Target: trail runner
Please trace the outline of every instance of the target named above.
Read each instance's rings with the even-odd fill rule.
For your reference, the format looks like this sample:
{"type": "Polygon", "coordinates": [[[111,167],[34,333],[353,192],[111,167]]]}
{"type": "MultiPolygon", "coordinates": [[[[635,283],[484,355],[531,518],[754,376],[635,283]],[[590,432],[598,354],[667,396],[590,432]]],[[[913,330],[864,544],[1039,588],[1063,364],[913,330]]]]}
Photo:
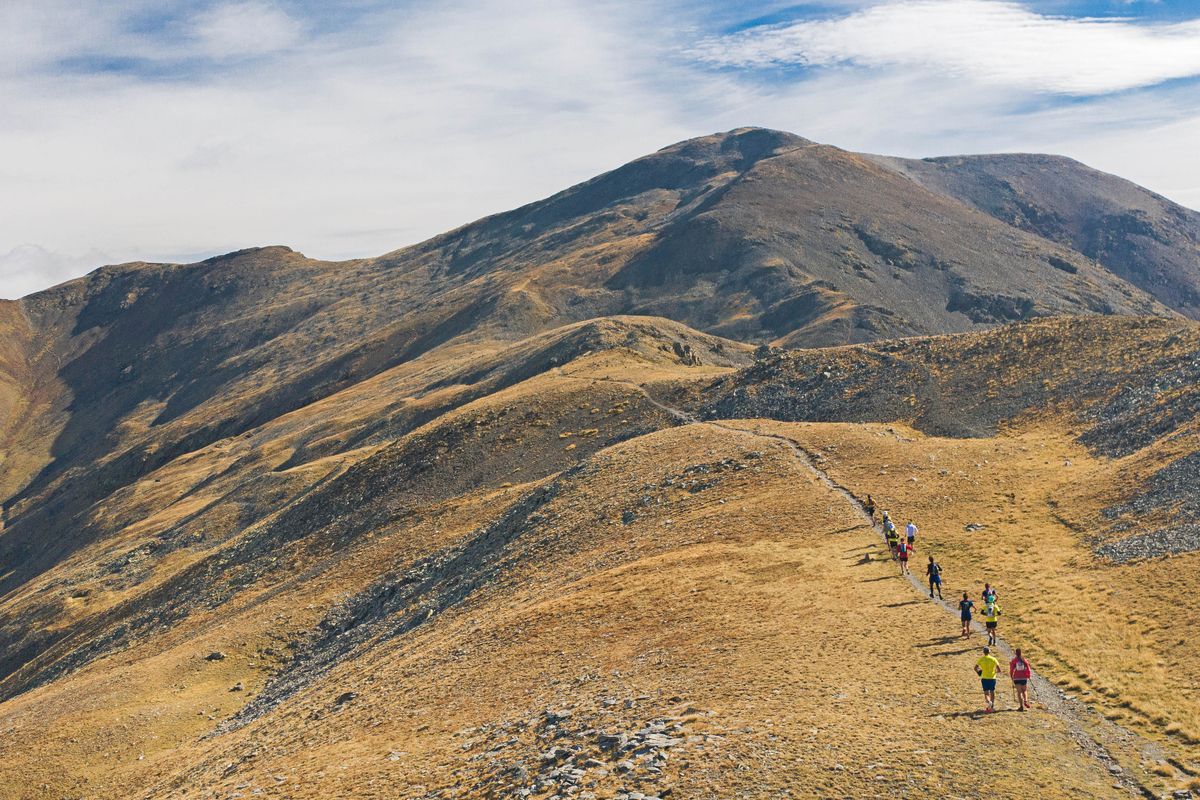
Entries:
{"type": "Polygon", "coordinates": [[[965,638],[970,636],[970,626],[972,619],[972,612],[974,605],[973,601],[969,599],[968,595],[965,591],[962,596],[962,600],[959,602],[960,618],[962,625],[961,635],[965,638]]]}
{"type": "Polygon", "coordinates": [[[991,584],[986,582],[981,595],[982,600],[985,605],[995,603],[997,599],[997,594],[995,589],[989,585],[991,584]]]}
{"type": "Polygon", "coordinates": [[[930,555],[928,561],[926,572],[928,577],[929,585],[929,595],[932,600],[934,596],[935,587],[938,599],[943,599],[941,585],[942,585],[941,568],[932,555],[930,555]]]}
{"type": "Polygon", "coordinates": [[[1032,676],[1032,671],[1030,666],[1023,656],[1021,648],[1016,648],[1014,657],[1009,663],[1009,675],[1013,683],[1019,710],[1023,712],[1032,707],[1028,697],[1028,683],[1032,676]]]}
{"type": "Polygon", "coordinates": [[[984,713],[990,713],[994,711],[996,682],[998,673],[1000,669],[1000,663],[995,657],[991,655],[989,647],[983,647],[983,655],[977,660],[974,670],[981,680],[982,689],[987,705],[984,713]]]}
{"type": "Polygon", "coordinates": [[[998,619],[1001,614],[1000,607],[994,601],[986,605],[984,611],[984,616],[985,626],[987,630],[989,644],[994,646],[997,642],[997,633],[998,619]]]}

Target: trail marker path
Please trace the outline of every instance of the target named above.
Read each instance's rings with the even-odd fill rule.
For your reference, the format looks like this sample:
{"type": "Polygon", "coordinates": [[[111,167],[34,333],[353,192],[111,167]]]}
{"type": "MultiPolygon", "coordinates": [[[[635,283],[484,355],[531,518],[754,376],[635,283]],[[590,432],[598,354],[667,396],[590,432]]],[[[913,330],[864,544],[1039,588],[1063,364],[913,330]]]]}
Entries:
{"type": "MultiPolygon", "coordinates": [[[[1152,743],[1104,717],[1081,702],[1069,698],[1056,686],[1035,672],[1030,683],[1030,699],[1065,721],[1069,733],[1080,749],[1107,769],[1116,784],[1123,786],[1132,796],[1157,798],[1158,794],[1140,783],[1119,765],[1103,741],[1154,751],[1157,758],[1166,758],[1164,754],[1152,743]]],[[[882,529],[866,511],[864,502],[817,465],[815,457],[797,441],[784,435],[712,420],[701,420],[692,413],[661,403],[650,395],[642,386],[630,381],[587,375],[571,375],[559,369],[557,374],[567,377],[619,384],[640,392],[650,404],[684,425],[706,425],[724,430],[771,440],[783,444],[805,468],[811,472],[821,483],[845,500],[881,539],[884,535],[882,529]]],[[[922,599],[935,603],[953,617],[957,625],[957,609],[945,600],[928,597],[927,589],[917,575],[910,573],[904,576],[922,599]]],[[[1001,636],[993,649],[1007,660],[1013,657],[1012,649],[1001,636]]],[[[983,634],[986,630],[977,622],[972,622],[972,631],[983,634]]]]}

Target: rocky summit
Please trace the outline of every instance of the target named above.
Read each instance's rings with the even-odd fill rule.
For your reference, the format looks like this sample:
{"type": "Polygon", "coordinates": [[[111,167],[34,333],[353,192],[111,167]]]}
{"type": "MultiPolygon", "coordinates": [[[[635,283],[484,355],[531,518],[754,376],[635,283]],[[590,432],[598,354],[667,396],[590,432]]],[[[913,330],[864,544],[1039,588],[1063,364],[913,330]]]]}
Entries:
{"type": "Polygon", "coordinates": [[[1122,180],[1051,155],[1002,155],[910,160],[854,153],[777,131],[747,128],[679,143],[543,200],[376,258],[324,263],[277,245],[187,264],[125,263],[0,306],[0,495],[0,798],[497,798],[1120,797],[1200,795],[1200,635],[1186,614],[1200,581],[1200,215],[1122,180]],[[975,667],[984,633],[961,634],[958,599],[979,597],[985,581],[999,591],[1001,664],[1020,646],[1034,668],[1029,713],[1018,713],[1004,677],[995,713],[985,713],[975,667]],[[892,560],[879,523],[880,512],[917,525],[910,577],[892,560]],[[942,569],[941,597],[931,596],[923,567],[932,556],[942,569]]]}

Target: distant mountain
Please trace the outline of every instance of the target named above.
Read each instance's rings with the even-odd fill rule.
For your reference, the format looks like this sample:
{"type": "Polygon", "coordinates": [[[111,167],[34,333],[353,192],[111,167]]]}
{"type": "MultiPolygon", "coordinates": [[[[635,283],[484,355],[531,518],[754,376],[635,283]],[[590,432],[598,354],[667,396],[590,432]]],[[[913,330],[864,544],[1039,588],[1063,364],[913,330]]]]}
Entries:
{"type": "Polygon", "coordinates": [[[970,204],[1001,221],[1076,250],[1172,308],[1192,318],[1200,318],[1200,215],[1126,180],[1090,168],[1074,160],[1058,156],[1009,154],[936,158],[922,160],[878,159],[924,186],[970,204]]]}
{"type": "MultiPolygon", "coordinates": [[[[1050,314],[1194,314],[1195,214],[1121,181],[1060,159],[1022,156],[911,162],[864,156],[777,131],[747,128],[678,143],[536,203],[484,219],[379,258],[336,263],[313,261],[283,246],[246,250],[188,265],[132,264],[113,266],[5,306],[4,428],[9,453],[0,470],[8,532],[0,547],[31,570],[72,550],[89,527],[68,522],[97,499],[185,452],[234,436],[420,357],[489,341],[508,342],[582,320],[625,314],[667,317],[701,331],[749,343],[810,347],[920,334],[960,332],[1050,314]],[[1031,208],[1016,220],[980,200],[981,174],[1003,173],[1031,208]],[[1026,177],[1043,161],[1071,179],[1066,186],[1026,177]],[[1128,254],[1144,252],[1156,260],[1142,270],[1128,254]],[[1155,234],[1147,239],[1129,220],[1144,219],[1155,234]],[[1049,227],[1051,217],[1076,238],[1049,227]],[[1101,220],[1126,220],[1110,231],[1101,220]]],[[[405,430],[374,420],[371,436],[382,438],[405,430]]]]}

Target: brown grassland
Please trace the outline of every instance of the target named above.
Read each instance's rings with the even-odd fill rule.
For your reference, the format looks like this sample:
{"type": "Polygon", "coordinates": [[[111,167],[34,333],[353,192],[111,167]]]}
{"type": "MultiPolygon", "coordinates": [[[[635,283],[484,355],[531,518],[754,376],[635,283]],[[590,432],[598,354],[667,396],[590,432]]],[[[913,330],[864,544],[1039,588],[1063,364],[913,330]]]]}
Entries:
{"type": "MultiPolygon", "coordinates": [[[[281,470],[310,493],[330,479],[350,493],[362,474],[379,475],[378,493],[425,439],[439,443],[422,494],[404,496],[405,513],[332,550],[310,545],[277,550],[278,568],[226,601],[215,600],[220,575],[185,618],[132,636],[125,645],[0,703],[0,792],[6,797],[481,797],[622,796],[635,791],[658,797],[946,796],[1123,797],[1186,787],[1200,770],[1195,631],[1178,609],[1197,584],[1196,553],[1117,567],[1096,558],[1084,534],[1100,505],[1121,494],[1124,462],[1091,454],[1070,435],[1070,422],[1045,416],[1006,426],[996,436],[969,439],[928,436],[902,423],[788,423],[762,419],[691,421],[668,408],[670,398],[700,391],[730,368],[685,365],[659,348],[596,350],[441,415],[398,444],[353,449],[281,470]],[[983,638],[960,639],[957,618],[903,579],[857,505],[823,476],[859,498],[870,493],[902,523],[911,516],[921,527],[914,569],[932,552],[945,567],[947,601],[990,580],[1000,591],[1005,638],[1027,650],[1038,672],[1054,683],[1037,686],[1033,713],[1012,714],[1011,690],[1002,681],[998,714],[984,716],[973,666],[983,638]],[[387,590],[356,606],[364,590],[432,558],[421,592],[392,604],[387,590]],[[338,606],[355,609],[355,627],[323,644],[337,655],[316,669],[303,656],[338,606]],[[464,587],[435,571],[444,562],[473,577],[464,587]],[[280,693],[280,675],[297,679],[280,693]]],[[[46,582],[89,575],[95,563],[195,514],[216,527],[229,511],[193,493],[247,454],[235,441],[165,465],[107,511],[125,532],[81,551],[46,582]]],[[[63,600],[59,624],[93,617],[170,582],[208,554],[199,548],[163,556],[136,585],[104,589],[102,577],[63,600]]],[[[279,466],[292,456],[282,441],[258,440],[254,458],[279,466]]],[[[230,530],[216,547],[229,548],[252,533],[230,530]]],[[[357,511],[366,517],[379,498],[367,495],[357,511]]]]}

